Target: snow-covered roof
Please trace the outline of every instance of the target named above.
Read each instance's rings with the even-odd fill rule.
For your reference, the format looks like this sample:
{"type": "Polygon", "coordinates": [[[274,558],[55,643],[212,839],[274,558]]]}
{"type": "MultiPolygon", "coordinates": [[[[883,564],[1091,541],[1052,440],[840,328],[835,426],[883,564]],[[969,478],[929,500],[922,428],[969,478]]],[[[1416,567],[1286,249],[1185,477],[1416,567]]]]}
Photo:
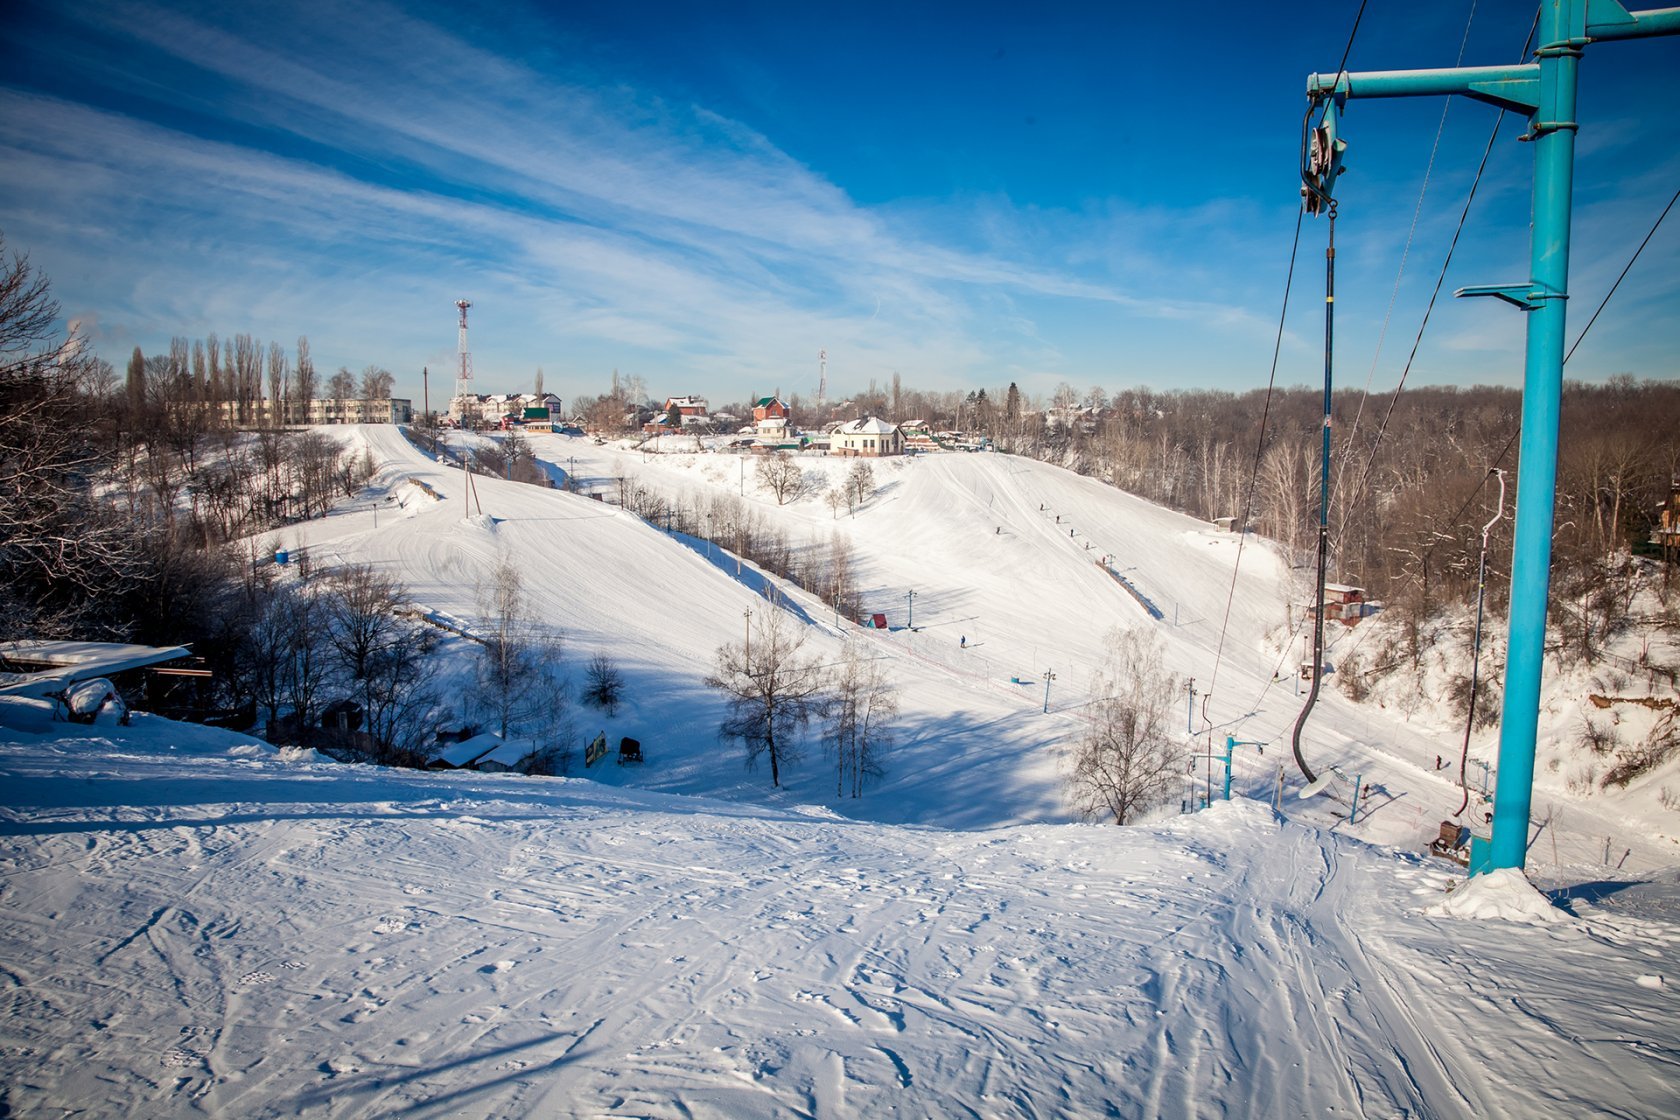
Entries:
{"type": "Polygon", "coordinates": [[[843,424],[837,431],[841,434],[874,435],[882,435],[889,434],[896,430],[896,426],[876,417],[870,416],[843,424]]]}
{"type": "Polygon", "coordinates": [[[4,686],[0,691],[42,695],[39,689],[56,690],[76,681],[142,668],[190,655],[185,646],[159,647],[118,643],[44,640],[23,640],[0,645],[0,655],[13,662],[42,665],[47,668],[4,686]]]}
{"type": "Polygon", "coordinates": [[[534,752],[536,748],[535,742],[528,739],[510,739],[504,743],[500,743],[488,752],[474,759],[471,764],[474,768],[482,768],[489,764],[512,769],[534,752]]]}
{"type": "Polygon", "coordinates": [[[457,768],[465,768],[475,763],[482,757],[503,745],[501,738],[493,733],[483,733],[447,747],[437,755],[436,760],[457,768]]]}

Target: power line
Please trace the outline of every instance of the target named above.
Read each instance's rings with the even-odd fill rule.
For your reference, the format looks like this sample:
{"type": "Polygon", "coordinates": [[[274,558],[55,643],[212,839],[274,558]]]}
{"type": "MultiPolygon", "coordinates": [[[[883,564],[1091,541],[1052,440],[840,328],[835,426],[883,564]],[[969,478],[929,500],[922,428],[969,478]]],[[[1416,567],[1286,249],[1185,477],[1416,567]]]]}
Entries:
{"type": "Polygon", "coordinates": [[[1615,292],[1668,214],[1680,197],[1680,188],[1678,188],[1672,197],[1601,302],[1565,356],[1564,363],[1566,364],[1615,292]]]}
{"type": "MultiPolygon", "coordinates": [[[[1366,464],[1354,489],[1351,501],[1344,505],[1357,504],[1367,485],[1376,455],[1416,357],[1465,225],[1470,210],[1505,116],[1505,109],[1500,109],[1496,118],[1461,212],[1453,235],[1397,386],[1391,396],[1370,451],[1366,464]]],[[[1522,55],[1526,57],[1538,27],[1540,14],[1537,10],[1524,44],[1522,55]]]]}
{"type": "MultiPolygon", "coordinates": [[[[1254,458],[1241,518],[1235,527],[1238,532],[1238,550],[1233,566],[1232,578],[1222,619],[1214,666],[1207,690],[1203,694],[1203,720],[1207,723],[1206,709],[1217,681],[1246,538],[1246,529],[1256,487],[1259,467],[1264,451],[1269,412],[1275,387],[1275,377],[1278,366],[1301,230],[1306,210],[1304,205],[1298,212],[1285,284],[1284,294],[1254,458]]],[[[1337,69],[1337,82],[1344,73],[1368,2],[1361,0],[1337,69]]],[[[1306,129],[1314,106],[1309,104],[1303,123],[1303,142],[1302,159],[1306,160],[1306,129]]],[[[1308,181],[1303,164],[1303,182],[1308,181]]]]}
{"type": "MultiPolygon", "coordinates": [[[[1374,350],[1365,386],[1348,433],[1343,442],[1343,463],[1351,452],[1370,393],[1402,282],[1428,190],[1453,98],[1443,99],[1442,111],[1420,188],[1394,283],[1374,350]]],[[[1477,6],[1476,1],[1472,0],[1454,66],[1462,66],[1477,6]]],[[[1339,466],[1337,476],[1337,488],[1339,492],[1342,470],[1339,466]]]]}

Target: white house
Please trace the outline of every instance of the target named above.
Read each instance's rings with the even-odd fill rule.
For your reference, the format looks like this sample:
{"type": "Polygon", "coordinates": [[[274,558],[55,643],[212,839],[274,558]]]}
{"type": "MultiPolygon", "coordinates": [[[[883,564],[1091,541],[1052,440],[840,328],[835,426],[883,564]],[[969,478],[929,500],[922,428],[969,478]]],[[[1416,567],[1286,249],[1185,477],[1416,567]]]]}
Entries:
{"type": "Polygon", "coordinates": [[[831,437],[830,449],[832,454],[844,456],[867,457],[892,456],[902,454],[903,438],[897,426],[875,417],[870,416],[843,424],[835,429],[831,437]]]}

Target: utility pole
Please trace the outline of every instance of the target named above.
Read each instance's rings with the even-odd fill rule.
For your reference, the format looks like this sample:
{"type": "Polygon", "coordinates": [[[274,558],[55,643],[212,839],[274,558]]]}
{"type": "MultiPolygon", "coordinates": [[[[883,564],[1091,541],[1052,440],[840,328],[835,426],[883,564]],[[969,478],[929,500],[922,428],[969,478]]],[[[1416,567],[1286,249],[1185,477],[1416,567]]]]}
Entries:
{"type": "Polygon", "coordinates": [[[1047,669],[1045,675],[1045,693],[1042,711],[1047,714],[1051,682],[1056,679],[1056,675],[1053,670],[1047,669]]]}
{"type": "Polygon", "coordinates": [[[1194,736],[1194,701],[1196,694],[1193,677],[1188,680],[1187,688],[1188,692],[1187,713],[1187,733],[1194,736]]]}
{"type": "Polygon", "coordinates": [[[907,629],[913,630],[913,601],[916,593],[913,589],[907,592],[907,600],[908,604],[907,611],[907,629]]]}
{"type": "Polygon", "coordinates": [[[750,625],[752,614],[750,608],[743,612],[745,621],[744,648],[744,654],[748,669],[749,675],[751,666],[750,659],[750,625]]]}
{"type": "Polygon", "coordinates": [[[429,425],[430,420],[429,399],[429,371],[428,367],[423,366],[423,416],[425,416],[429,425]]]}
{"type": "Polygon", "coordinates": [[[1524,868],[1530,822],[1556,490],[1559,420],[1565,333],[1579,62],[1587,44],[1680,34],[1680,8],[1629,12],[1618,0],[1548,0],[1540,6],[1535,62],[1517,65],[1310,76],[1307,91],[1314,103],[1325,103],[1322,132],[1327,156],[1316,191],[1326,202],[1340,168],[1339,116],[1348,99],[1452,95],[1466,96],[1528,117],[1529,129],[1522,139],[1533,143],[1535,164],[1532,193],[1530,277],[1525,282],[1465,287],[1454,293],[1460,296],[1492,296],[1527,314],[1524,384],[1498,780],[1489,857],[1484,869],[1524,868]]]}

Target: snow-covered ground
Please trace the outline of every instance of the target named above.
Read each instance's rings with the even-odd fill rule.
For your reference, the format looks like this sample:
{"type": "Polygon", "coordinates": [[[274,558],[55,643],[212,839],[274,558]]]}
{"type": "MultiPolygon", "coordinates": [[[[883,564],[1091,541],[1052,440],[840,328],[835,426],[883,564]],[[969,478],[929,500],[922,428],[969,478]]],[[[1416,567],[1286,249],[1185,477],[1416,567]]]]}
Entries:
{"type": "MultiPolygon", "coordinates": [[[[274,538],[318,568],[368,562],[402,579],[418,606],[470,624],[500,558],[519,566],[535,616],[559,628],[570,665],[607,651],[625,672],[631,699],[615,718],[574,703],[578,731],[642,739],[644,766],[600,764],[564,779],[398,772],[285,757],[236,736],[144,717],[79,738],[29,701],[0,701],[0,970],[2,1114],[178,1115],[1074,1115],[1658,1116],[1680,1096],[1680,892],[1675,847],[1645,820],[1599,803],[1538,798],[1530,867],[1552,902],[1521,882],[1478,880],[1447,895],[1456,869],[1415,855],[1460,798],[1433,758],[1457,746],[1448,721],[1325,697],[1307,735],[1308,753],[1376,790],[1350,825],[1346,796],[1298,800],[1299,776],[1281,766],[1299,701],[1277,672],[1286,572],[1263,543],[1248,540],[1233,588],[1237,538],[1050,466],[985,453],[875,463],[878,493],[851,518],[814,498],[777,508],[731,455],[643,453],[565,436],[533,437],[538,455],[605,495],[629,475],[670,494],[738,493],[802,545],[842,533],[856,551],[867,610],[887,613],[893,631],[862,630],[796,589],[781,589],[825,660],[855,640],[884,662],[902,692],[901,736],[885,777],[858,799],[835,799],[833,771],[813,747],[775,790],[714,735],[723,706],[701,680],[763,599],[764,576],[704,542],[667,534],[590,497],[476,477],[469,511],[460,470],[426,459],[390,427],[348,431],[382,465],[368,496],[274,538]],[[1113,626],[1152,628],[1199,693],[1184,722],[1266,745],[1238,747],[1235,802],[1129,829],[1070,824],[1062,777],[1105,635],[1113,626]],[[1152,618],[1115,575],[1161,610],[1152,618]]],[[[850,464],[814,458],[805,467],[838,478],[850,464]]]]}
{"type": "Polygon", "coordinates": [[[1555,910],[1527,886],[1443,896],[1447,866],[1351,840],[1242,799],[1150,829],[1041,824],[966,830],[857,823],[818,807],[770,806],[615,789],[585,780],[429,774],[278,760],[270,750],[151,718],[77,740],[12,702],[0,754],[4,785],[0,1099],[11,1115],[212,1116],[1477,1116],[1671,1116],[1676,1089],[1680,885],[1673,873],[1577,885],[1555,910]],[[1445,900],[1476,920],[1430,913],[1445,900]],[[1501,905],[1523,920],[1486,920],[1501,905]]]}

